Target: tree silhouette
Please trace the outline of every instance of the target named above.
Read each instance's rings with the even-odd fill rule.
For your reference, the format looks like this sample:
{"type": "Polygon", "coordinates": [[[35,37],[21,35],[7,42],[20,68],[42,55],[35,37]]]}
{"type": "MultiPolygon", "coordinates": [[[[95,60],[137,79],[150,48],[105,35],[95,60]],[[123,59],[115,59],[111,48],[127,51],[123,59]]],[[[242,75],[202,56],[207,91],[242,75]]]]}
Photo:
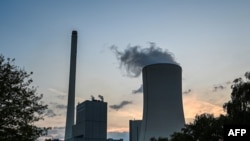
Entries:
{"type": "Polygon", "coordinates": [[[250,124],[250,72],[246,72],[245,75],[245,79],[243,78],[238,78],[234,80],[232,86],[231,85],[232,91],[231,96],[231,100],[224,104],[223,107],[226,111],[228,116],[233,124],[250,124]]]}
{"type": "Polygon", "coordinates": [[[198,141],[196,140],[203,141],[217,141],[223,137],[223,123],[227,121],[225,119],[224,117],[226,116],[221,115],[220,117],[216,117],[216,118],[211,114],[203,113],[205,114],[197,115],[196,115],[194,120],[192,123],[186,124],[184,128],[182,128],[181,132],[176,132],[171,135],[171,141],[184,141],[182,140],[189,141],[198,141]]]}
{"type": "Polygon", "coordinates": [[[245,74],[245,78],[238,78],[234,80],[232,86],[231,100],[225,103],[223,106],[224,110],[228,113],[225,115],[221,115],[218,117],[214,117],[213,114],[209,114],[205,113],[200,115],[197,115],[194,120],[193,123],[186,124],[184,128],[180,132],[176,132],[171,135],[171,141],[198,141],[196,140],[203,141],[217,141],[222,139],[223,137],[223,125],[228,124],[250,124],[250,72],[246,72],[245,74]]]}
{"type": "Polygon", "coordinates": [[[0,54],[0,141],[16,141],[14,140],[22,141],[33,141],[37,138],[43,133],[43,129],[38,127],[34,125],[34,122],[38,121],[42,119],[45,111],[47,109],[47,105],[45,105],[41,102],[42,94],[36,94],[36,88],[29,85],[34,81],[29,77],[33,74],[32,72],[28,73],[24,70],[14,65],[14,59],[9,58],[5,59],[3,55],[0,54]]]}
{"type": "Polygon", "coordinates": [[[168,138],[159,137],[158,139],[154,137],[152,137],[151,136],[150,141],[169,141],[168,138]]]}

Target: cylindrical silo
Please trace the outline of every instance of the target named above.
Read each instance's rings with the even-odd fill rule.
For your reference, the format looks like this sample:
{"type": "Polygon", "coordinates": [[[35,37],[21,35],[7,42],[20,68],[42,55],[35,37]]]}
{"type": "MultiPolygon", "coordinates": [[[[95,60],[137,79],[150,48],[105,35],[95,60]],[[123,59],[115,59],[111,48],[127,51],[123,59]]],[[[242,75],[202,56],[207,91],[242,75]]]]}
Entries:
{"type": "Polygon", "coordinates": [[[175,64],[162,63],[160,64],[156,64],[145,66],[142,71],[143,71],[143,93],[144,91],[143,100],[143,120],[142,120],[140,136],[139,141],[150,141],[150,138],[154,137],[156,138],[163,137],[169,137],[173,132],[178,131],[183,127],[185,123],[184,116],[182,100],[182,70],[180,66],[175,64]]]}

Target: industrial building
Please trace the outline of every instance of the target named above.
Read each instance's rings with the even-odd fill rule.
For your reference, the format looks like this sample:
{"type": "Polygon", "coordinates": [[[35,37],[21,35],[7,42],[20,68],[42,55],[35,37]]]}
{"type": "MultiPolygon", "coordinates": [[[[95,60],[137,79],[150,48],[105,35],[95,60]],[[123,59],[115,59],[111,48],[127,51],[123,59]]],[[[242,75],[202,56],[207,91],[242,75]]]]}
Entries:
{"type": "Polygon", "coordinates": [[[107,137],[107,103],[103,101],[103,96],[99,95],[100,100],[96,100],[93,96],[91,101],[88,100],[81,103],[77,105],[76,121],[76,125],[75,122],[75,81],[76,76],[77,46],[77,31],[72,31],[71,44],[70,66],[69,83],[68,95],[67,114],[66,118],[65,137],[65,141],[106,141],[107,137]]]}
{"type": "MultiPolygon", "coordinates": [[[[130,121],[130,141],[149,141],[153,137],[157,138],[162,137],[168,137],[174,132],[178,132],[185,124],[182,100],[182,69],[178,64],[162,63],[157,64],[153,64],[145,66],[142,71],[143,77],[143,114],[142,121],[130,121]]],[[[65,141],[106,141],[107,137],[107,103],[103,101],[103,97],[99,95],[100,100],[95,100],[93,97],[91,101],[87,100],[77,105],[76,124],[74,124],[75,106],[75,86],[76,66],[77,44],[77,31],[72,31],[71,46],[70,69],[67,112],[65,134],[65,141]]]]}
{"type": "Polygon", "coordinates": [[[107,103],[102,100],[97,100],[93,99],[90,101],[88,100],[81,103],[77,105],[76,122],[77,123],[73,126],[72,135],[75,141],[106,141],[107,137],[107,103]]]}
{"type": "Polygon", "coordinates": [[[141,126],[141,124],[142,120],[130,120],[129,123],[129,140],[132,141],[139,141],[139,137],[141,126]]]}
{"type": "Polygon", "coordinates": [[[182,127],[184,127],[185,122],[184,117],[182,98],[182,70],[180,66],[176,64],[162,63],[158,64],[154,64],[146,66],[142,69],[143,77],[143,116],[141,126],[139,141],[149,141],[153,137],[157,138],[161,137],[164,138],[168,137],[174,132],[180,131],[182,127]]]}

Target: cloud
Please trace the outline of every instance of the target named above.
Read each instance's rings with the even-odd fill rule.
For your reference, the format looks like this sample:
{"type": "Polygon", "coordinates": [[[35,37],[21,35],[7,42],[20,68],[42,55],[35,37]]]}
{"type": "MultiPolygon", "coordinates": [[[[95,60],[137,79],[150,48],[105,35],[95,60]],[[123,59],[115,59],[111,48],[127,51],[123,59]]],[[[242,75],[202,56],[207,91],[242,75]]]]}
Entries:
{"type": "Polygon", "coordinates": [[[110,105],[109,107],[113,109],[118,110],[129,104],[132,104],[132,101],[122,101],[120,104],[116,105],[110,105]]]}
{"type": "Polygon", "coordinates": [[[52,92],[52,93],[57,95],[58,98],[64,100],[67,96],[66,92],[64,92],[60,90],[53,88],[48,88],[48,91],[52,92]]]}
{"type": "Polygon", "coordinates": [[[191,93],[192,90],[190,89],[187,90],[183,92],[183,94],[187,94],[191,93]]]}
{"type": "Polygon", "coordinates": [[[56,104],[56,108],[61,109],[66,109],[67,107],[67,105],[62,104],[58,104],[57,106],[56,104]]]}
{"type": "Polygon", "coordinates": [[[143,93],[143,85],[141,85],[137,90],[133,90],[132,93],[135,94],[139,93],[143,93]]]}
{"type": "Polygon", "coordinates": [[[67,109],[67,105],[63,104],[61,104],[54,102],[52,102],[49,104],[53,105],[54,108],[61,109],[67,109]]]}
{"type": "Polygon", "coordinates": [[[47,109],[45,115],[45,116],[50,117],[55,117],[56,115],[52,109],[47,109]]]}
{"type": "Polygon", "coordinates": [[[66,113],[61,115],[60,114],[56,114],[56,116],[52,118],[50,118],[46,116],[44,119],[45,120],[41,120],[35,123],[36,126],[41,127],[54,127],[65,126],[66,117],[66,113]]]}
{"type": "Polygon", "coordinates": [[[56,94],[62,95],[66,95],[66,92],[64,92],[60,90],[53,88],[48,88],[48,91],[52,92],[56,94]]]}
{"type": "Polygon", "coordinates": [[[65,95],[58,95],[57,97],[60,99],[64,100],[64,98],[65,100],[67,96],[65,95]]]}
{"type": "Polygon", "coordinates": [[[53,136],[53,138],[58,139],[63,139],[64,138],[65,128],[66,127],[53,127],[52,129],[48,131],[48,135],[53,136]]]}
{"type": "Polygon", "coordinates": [[[213,92],[215,92],[219,90],[223,90],[227,88],[227,86],[231,84],[231,82],[229,81],[226,82],[221,84],[214,85],[213,88],[213,92]]]}
{"type": "Polygon", "coordinates": [[[142,48],[139,46],[129,46],[122,52],[118,50],[116,46],[112,46],[111,49],[115,54],[120,63],[120,68],[125,68],[126,72],[127,72],[127,76],[132,77],[138,77],[141,73],[142,68],[147,65],[159,63],[165,63],[178,64],[175,60],[172,53],[171,53],[167,50],[163,50],[155,45],[155,43],[150,43],[150,46],[147,48],[142,48]]]}
{"type": "Polygon", "coordinates": [[[52,117],[59,116],[65,113],[63,112],[66,112],[67,106],[68,105],[62,104],[60,104],[55,102],[51,102],[47,105],[49,105],[49,109],[46,111],[45,115],[48,117],[52,117]]]}
{"type": "Polygon", "coordinates": [[[57,139],[61,140],[64,139],[65,129],[65,127],[52,127],[49,131],[48,129],[48,134],[45,136],[40,137],[36,140],[40,141],[44,141],[46,139],[57,139]]]}
{"type": "Polygon", "coordinates": [[[183,105],[184,111],[186,122],[191,122],[197,114],[198,115],[199,115],[203,113],[208,113],[216,115],[214,116],[219,116],[221,114],[225,114],[225,111],[224,111],[222,106],[219,106],[210,102],[202,100],[201,99],[197,97],[197,94],[194,94],[190,95],[184,95],[183,100],[183,105]]]}
{"type": "Polygon", "coordinates": [[[231,83],[231,81],[229,81],[225,82],[226,85],[230,85],[231,83]]]}
{"type": "Polygon", "coordinates": [[[213,87],[213,91],[216,92],[218,90],[222,90],[226,88],[226,87],[220,84],[218,85],[217,85],[213,87]]]}
{"type": "Polygon", "coordinates": [[[80,103],[86,100],[87,99],[81,98],[83,97],[76,96],[75,99],[76,102],[77,100],[79,104],[80,101],[80,103]]]}

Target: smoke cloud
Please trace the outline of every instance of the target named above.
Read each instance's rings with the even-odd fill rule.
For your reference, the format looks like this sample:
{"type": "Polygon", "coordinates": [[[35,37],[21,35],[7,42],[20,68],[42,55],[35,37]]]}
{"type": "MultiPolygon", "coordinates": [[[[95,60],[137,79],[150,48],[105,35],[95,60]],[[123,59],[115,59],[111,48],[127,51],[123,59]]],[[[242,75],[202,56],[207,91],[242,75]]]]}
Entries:
{"type": "Polygon", "coordinates": [[[91,96],[91,100],[93,100],[94,102],[95,98],[92,94],[91,96]]]}
{"type": "Polygon", "coordinates": [[[132,93],[134,94],[143,93],[143,85],[141,85],[137,90],[133,90],[132,93]]]}
{"type": "Polygon", "coordinates": [[[120,67],[125,69],[129,77],[138,77],[141,73],[142,68],[147,65],[159,63],[165,63],[178,64],[175,60],[172,53],[171,53],[167,50],[163,50],[155,45],[155,43],[150,43],[150,46],[147,48],[142,48],[139,46],[128,46],[123,52],[118,50],[119,49],[115,46],[112,46],[111,49],[115,54],[117,58],[120,62],[120,67]]]}
{"type": "Polygon", "coordinates": [[[103,100],[104,102],[104,97],[102,95],[98,95],[98,96],[102,102],[103,100]]]}
{"type": "Polygon", "coordinates": [[[183,94],[187,94],[191,93],[192,90],[190,89],[187,90],[183,92],[183,94]]]}
{"type": "Polygon", "coordinates": [[[122,101],[120,104],[116,105],[110,105],[110,109],[111,108],[118,111],[120,109],[129,104],[132,104],[132,101],[122,101]]]}

